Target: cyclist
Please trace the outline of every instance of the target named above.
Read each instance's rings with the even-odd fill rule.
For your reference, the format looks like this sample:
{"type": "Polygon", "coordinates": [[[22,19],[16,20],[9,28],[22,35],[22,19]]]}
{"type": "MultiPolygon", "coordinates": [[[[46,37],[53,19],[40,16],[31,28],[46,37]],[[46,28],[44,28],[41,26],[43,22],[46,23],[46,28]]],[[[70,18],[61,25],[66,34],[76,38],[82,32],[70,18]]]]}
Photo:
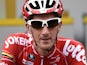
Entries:
{"type": "Polygon", "coordinates": [[[60,37],[58,37],[58,34],[61,28],[62,24],[61,17],[62,19],[63,8],[62,4],[60,0],[26,0],[26,1],[23,6],[23,15],[26,22],[25,21],[27,32],[25,33],[16,33],[9,35],[6,39],[2,49],[2,57],[0,63],[0,65],[86,65],[86,55],[84,46],[79,42],[74,40],[60,37]]]}

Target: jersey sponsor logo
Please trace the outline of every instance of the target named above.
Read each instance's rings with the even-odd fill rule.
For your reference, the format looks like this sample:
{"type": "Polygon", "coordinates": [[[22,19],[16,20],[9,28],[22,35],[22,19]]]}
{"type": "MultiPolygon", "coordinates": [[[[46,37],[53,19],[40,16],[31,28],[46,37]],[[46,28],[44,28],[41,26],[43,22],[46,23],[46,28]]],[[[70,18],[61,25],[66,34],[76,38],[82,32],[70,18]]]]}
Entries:
{"type": "Polygon", "coordinates": [[[33,62],[23,59],[22,62],[24,65],[34,65],[34,62],[33,62]]]}
{"type": "Polygon", "coordinates": [[[29,54],[28,57],[30,60],[35,60],[35,56],[33,54],[29,54]]]}
{"type": "Polygon", "coordinates": [[[71,53],[72,58],[76,58],[76,60],[80,62],[81,61],[85,64],[86,64],[86,60],[85,51],[81,46],[82,45],[78,45],[76,46],[72,44],[70,44],[70,40],[67,40],[64,47],[63,52],[63,53],[67,56],[71,53]]]}
{"type": "Polygon", "coordinates": [[[26,38],[14,36],[10,36],[10,38],[9,36],[5,42],[6,45],[5,48],[8,48],[10,44],[13,45],[11,44],[16,44],[26,46],[24,45],[29,46],[28,42],[29,44],[32,40],[30,37],[28,41],[26,38]]]}
{"type": "Polygon", "coordinates": [[[1,62],[0,65],[9,65],[3,62],[1,62]]]}

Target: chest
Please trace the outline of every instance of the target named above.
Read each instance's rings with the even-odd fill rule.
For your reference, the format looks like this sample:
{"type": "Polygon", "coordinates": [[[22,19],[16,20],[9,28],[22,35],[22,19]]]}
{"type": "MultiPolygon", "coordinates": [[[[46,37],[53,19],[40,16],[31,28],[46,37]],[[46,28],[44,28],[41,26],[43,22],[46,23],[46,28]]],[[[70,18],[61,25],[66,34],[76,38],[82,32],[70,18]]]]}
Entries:
{"type": "Polygon", "coordinates": [[[35,52],[35,50],[28,48],[30,49],[28,49],[22,53],[22,54],[19,59],[21,60],[18,62],[18,65],[66,65],[65,58],[64,57],[59,51],[55,50],[51,53],[48,55],[44,57],[39,55],[39,54],[35,52]]]}

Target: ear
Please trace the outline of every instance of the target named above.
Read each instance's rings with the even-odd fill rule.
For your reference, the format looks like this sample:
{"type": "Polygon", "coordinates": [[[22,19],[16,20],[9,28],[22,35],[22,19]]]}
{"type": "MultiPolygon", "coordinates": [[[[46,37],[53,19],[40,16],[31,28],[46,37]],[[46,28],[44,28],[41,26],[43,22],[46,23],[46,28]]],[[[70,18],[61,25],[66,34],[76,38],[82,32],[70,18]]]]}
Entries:
{"type": "Polygon", "coordinates": [[[30,33],[30,25],[26,23],[25,25],[27,30],[27,33],[30,33]]]}
{"type": "Polygon", "coordinates": [[[62,30],[61,29],[62,23],[63,22],[58,23],[58,31],[62,30]]]}
{"type": "Polygon", "coordinates": [[[29,30],[29,25],[26,23],[25,25],[27,30],[29,30]]]}

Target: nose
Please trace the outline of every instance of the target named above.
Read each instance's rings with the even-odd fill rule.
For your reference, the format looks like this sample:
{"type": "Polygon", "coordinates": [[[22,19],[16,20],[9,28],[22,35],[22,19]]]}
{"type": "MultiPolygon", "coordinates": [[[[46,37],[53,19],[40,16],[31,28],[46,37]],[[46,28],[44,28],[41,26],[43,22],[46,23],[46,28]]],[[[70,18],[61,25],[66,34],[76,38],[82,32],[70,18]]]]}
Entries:
{"type": "Polygon", "coordinates": [[[50,33],[49,30],[46,25],[42,28],[42,32],[40,32],[44,35],[48,35],[50,33]]]}

